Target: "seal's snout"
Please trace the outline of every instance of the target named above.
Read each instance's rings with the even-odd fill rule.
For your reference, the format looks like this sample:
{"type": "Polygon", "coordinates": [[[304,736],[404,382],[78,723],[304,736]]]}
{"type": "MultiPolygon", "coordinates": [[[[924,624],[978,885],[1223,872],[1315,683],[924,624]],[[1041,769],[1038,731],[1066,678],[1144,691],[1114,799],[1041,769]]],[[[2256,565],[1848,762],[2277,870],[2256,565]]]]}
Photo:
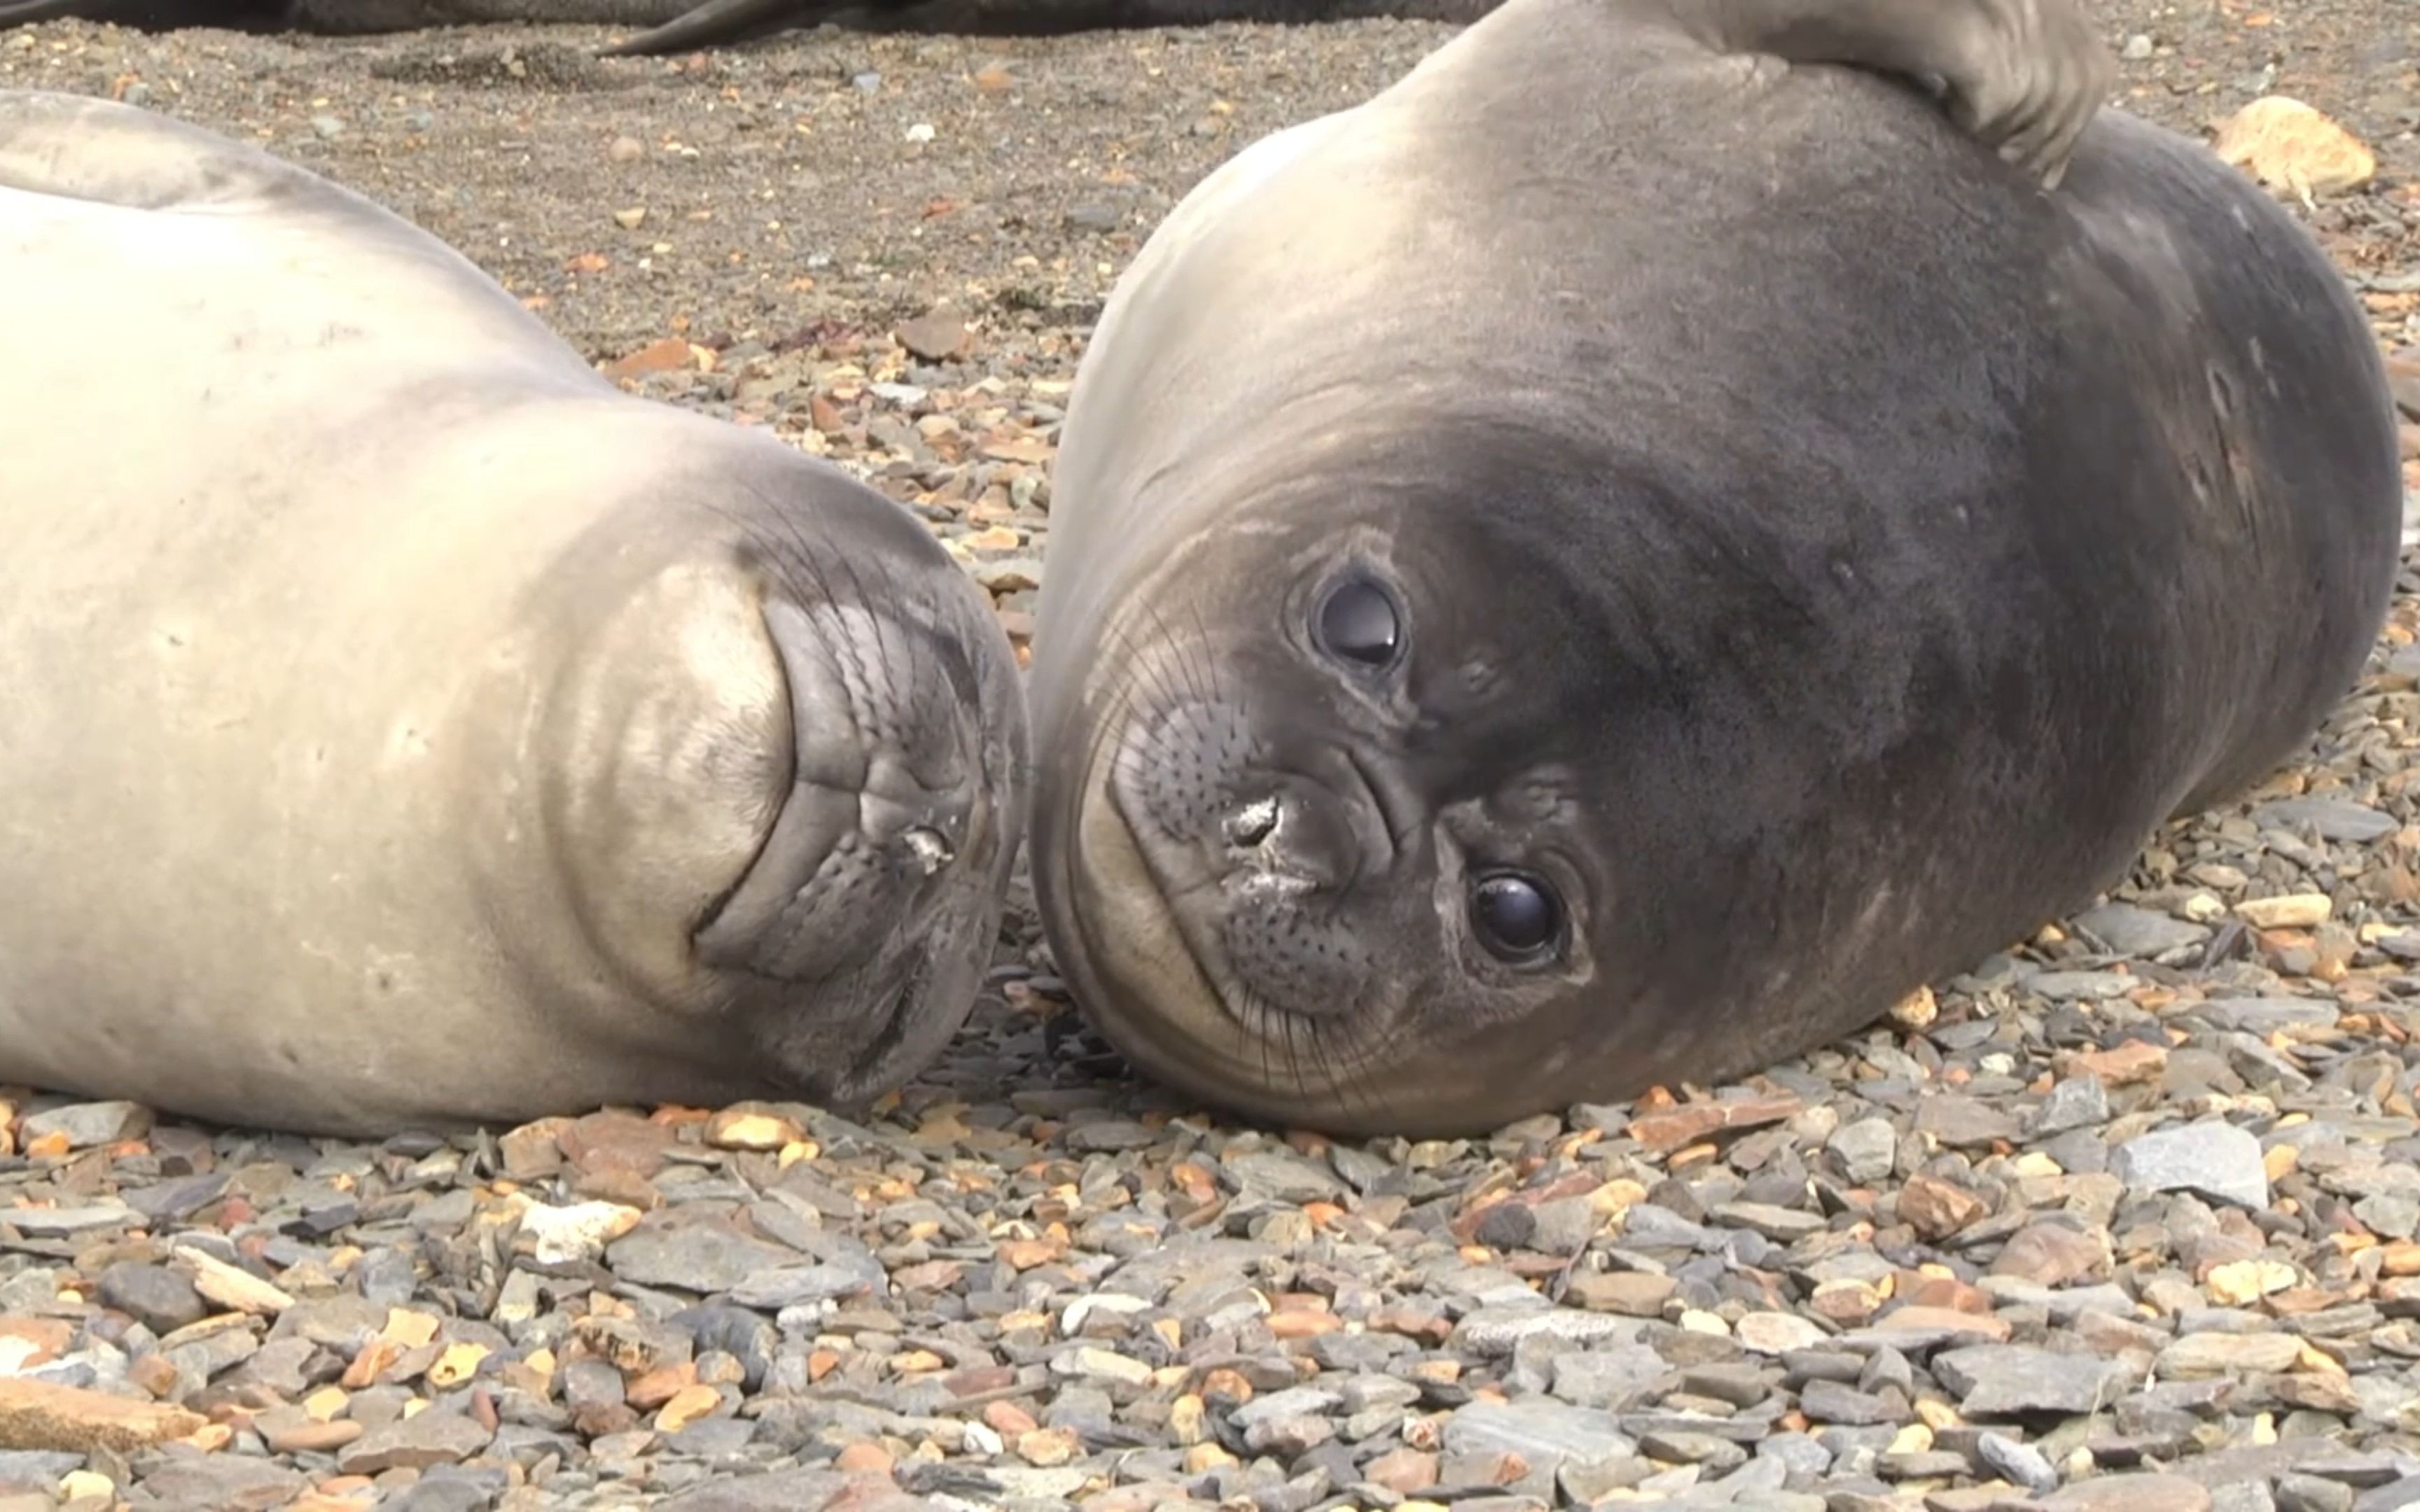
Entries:
{"type": "Polygon", "coordinates": [[[1360,872],[1360,846],[1344,807],[1351,801],[1305,781],[1268,782],[1260,795],[1231,804],[1217,825],[1226,862],[1244,876],[1284,878],[1305,889],[1341,887],[1360,872]]]}
{"type": "Polygon", "coordinates": [[[984,786],[974,731],[944,684],[928,678],[929,658],[904,628],[854,607],[825,602],[808,609],[778,597],[768,600],[762,614],[785,682],[793,757],[787,789],[760,852],[726,899],[694,934],[699,959],[707,965],[787,980],[814,980],[856,967],[895,931],[925,913],[933,888],[945,887],[983,825],[984,786]]]}

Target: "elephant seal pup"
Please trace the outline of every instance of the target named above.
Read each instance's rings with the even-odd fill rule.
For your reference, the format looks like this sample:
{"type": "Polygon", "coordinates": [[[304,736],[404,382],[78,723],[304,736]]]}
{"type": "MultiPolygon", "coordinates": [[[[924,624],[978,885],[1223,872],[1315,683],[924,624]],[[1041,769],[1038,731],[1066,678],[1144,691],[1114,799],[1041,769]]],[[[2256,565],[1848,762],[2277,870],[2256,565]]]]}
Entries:
{"type": "Polygon", "coordinates": [[[912,1075],[964,1020],[988,961],[1024,802],[1025,723],[1011,649],[978,589],[903,507],[763,434],[620,393],[463,257],[360,196],[207,131],[93,99],[0,92],[0,317],[29,360],[0,376],[0,1082],[130,1099],[216,1120],[351,1136],[664,1100],[708,1103],[760,1094],[852,1101],[912,1075]]]}
{"type": "Polygon", "coordinates": [[[1368,102],[1256,143],[1180,202],[1121,280],[1082,363],[1056,463],[1052,534],[1029,693],[1040,774],[1030,830],[1038,901],[1063,975],[1102,1032],[1145,1072],[1228,1110],[1345,1133],[1466,1134],[1544,1110],[1744,1073],[1858,1029],[1916,986],[1965,968],[2113,883],[2164,817],[2212,804],[2273,770],[2348,692],[2381,625],[2397,557],[2397,442],[2379,354],[2342,281],[2288,216],[2200,146],[2118,113],[2081,114],[2069,0],[1511,0],[1368,102]],[[1903,75],[1946,81],[1956,131],[1903,75]],[[1895,72],[1787,61],[1860,53],[1895,72]]]}

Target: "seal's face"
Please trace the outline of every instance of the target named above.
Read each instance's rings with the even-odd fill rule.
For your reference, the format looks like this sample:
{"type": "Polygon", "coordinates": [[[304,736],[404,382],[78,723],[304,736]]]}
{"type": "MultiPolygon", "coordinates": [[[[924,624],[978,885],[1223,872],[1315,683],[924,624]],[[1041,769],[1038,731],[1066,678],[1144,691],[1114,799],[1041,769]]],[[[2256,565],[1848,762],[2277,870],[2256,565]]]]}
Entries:
{"type": "Polygon", "coordinates": [[[888,1090],[923,1066],[966,1018],[994,942],[1009,858],[1020,835],[1026,745],[1022,702],[1008,642],[982,593],[900,507],[855,484],[814,472],[758,490],[748,510],[723,504],[697,518],[665,508],[668,562],[654,562],[613,614],[587,635],[539,730],[554,750],[546,824],[590,945],[670,1016],[641,1026],[685,1057],[726,1075],[746,1067],[772,1091],[845,1103],[888,1090]]]}
{"type": "Polygon", "coordinates": [[[963,1021],[992,943],[1021,772],[1014,743],[1017,694],[1000,628],[954,565],[920,572],[915,557],[876,563],[795,552],[766,558],[759,612],[780,666],[788,723],[783,795],[744,874],[701,917],[691,936],[698,964],[758,1023],[759,1036],[781,1068],[817,1095],[845,1103],[888,1090],[922,1067],[963,1021]]]}
{"type": "Polygon", "coordinates": [[[1066,973],[1108,1033],[1140,1064],[1178,1085],[1257,1115],[1388,1132],[1466,1125],[1516,1088],[1594,1049],[1566,1031],[1597,983],[1605,918],[1621,903],[1607,859],[1621,853],[1608,818],[1601,612],[1515,504],[1494,516],[1437,492],[1515,474],[1470,455],[1446,473],[1413,468],[1318,471],[1227,513],[1236,522],[1172,558],[1129,557],[1090,646],[1082,694],[1045,743],[1087,753],[1080,763],[1045,769],[1035,829],[1036,886],[1066,973]]]}

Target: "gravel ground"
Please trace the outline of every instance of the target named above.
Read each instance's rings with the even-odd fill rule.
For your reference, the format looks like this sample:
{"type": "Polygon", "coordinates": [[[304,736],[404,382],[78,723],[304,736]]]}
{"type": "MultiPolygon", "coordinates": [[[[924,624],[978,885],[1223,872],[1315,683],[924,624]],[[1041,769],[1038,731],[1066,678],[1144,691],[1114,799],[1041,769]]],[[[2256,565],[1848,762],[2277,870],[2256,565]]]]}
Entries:
{"type": "MultiPolygon", "coordinates": [[[[1904,1007],[1893,1023],[1735,1086],[1537,1118],[1481,1140],[1350,1145],[1220,1120],[1136,1082],[1073,1023],[1020,907],[989,999],[940,1065],[856,1121],[798,1105],[610,1111],[475,1139],[357,1145],[214,1130],[0,1088],[0,1512],[44,1506],[907,1508],[1452,1507],[1468,1512],[1640,1499],[1816,1512],[1901,1506],[2374,1511],[2420,1502],[2420,575],[2411,571],[2369,675],[2292,772],[2164,838],[2111,902],[1904,1007]]],[[[792,435],[918,506],[1023,630],[1048,519],[1045,464],[1086,329],[1140,238],[1202,172],[1258,134],[1373,93],[1450,34],[1443,25],[1367,22],[1303,32],[1236,26],[1027,42],[805,37],[711,57],[597,62],[581,28],[297,41],[202,33],[156,39],[69,23],[0,36],[0,83],[117,94],[257,140],[400,209],[471,255],[633,387],[792,435]]],[[[2305,212],[2397,348],[2420,347],[2420,19],[2405,0],[2100,5],[2135,110],[2196,130],[2272,88],[2319,105],[2379,149],[2379,184],[2305,212]]]]}

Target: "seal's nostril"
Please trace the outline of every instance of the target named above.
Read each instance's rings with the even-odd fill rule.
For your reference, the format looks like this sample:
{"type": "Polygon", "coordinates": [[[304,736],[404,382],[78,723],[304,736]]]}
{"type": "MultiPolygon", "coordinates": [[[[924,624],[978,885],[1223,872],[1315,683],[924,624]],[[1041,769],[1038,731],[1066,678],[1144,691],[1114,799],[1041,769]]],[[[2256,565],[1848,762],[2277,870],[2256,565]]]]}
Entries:
{"type": "Polygon", "coordinates": [[[955,859],[955,852],[948,838],[939,830],[926,825],[916,825],[906,830],[902,838],[906,846],[923,874],[929,877],[955,859]]]}
{"type": "Polygon", "coordinates": [[[1231,845],[1247,849],[1258,847],[1274,836],[1280,827],[1282,815],[1280,805],[1275,797],[1265,797],[1244,804],[1226,816],[1222,825],[1223,835],[1231,845]]]}

